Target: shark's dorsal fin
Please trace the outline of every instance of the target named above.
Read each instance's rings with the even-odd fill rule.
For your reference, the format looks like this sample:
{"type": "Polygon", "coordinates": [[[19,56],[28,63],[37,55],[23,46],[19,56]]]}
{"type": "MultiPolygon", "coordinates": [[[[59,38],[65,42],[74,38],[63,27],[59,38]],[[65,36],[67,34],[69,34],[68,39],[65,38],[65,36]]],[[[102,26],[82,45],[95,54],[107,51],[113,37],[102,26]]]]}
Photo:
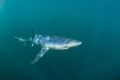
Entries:
{"type": "Polygon", "coordinates": [[[42,56],[43,58],[43,55],[50,49],[45,47],[44,47],[43,46],[41,50],[33,60],[31,63],[32,64],[36,63],[42,56]]]}

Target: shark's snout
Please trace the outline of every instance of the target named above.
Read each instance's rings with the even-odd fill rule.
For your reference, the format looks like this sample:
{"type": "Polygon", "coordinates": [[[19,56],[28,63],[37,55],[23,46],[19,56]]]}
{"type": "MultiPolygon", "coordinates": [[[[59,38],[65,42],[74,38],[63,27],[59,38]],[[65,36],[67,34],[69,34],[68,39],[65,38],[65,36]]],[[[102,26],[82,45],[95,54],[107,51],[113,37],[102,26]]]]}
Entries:
{"type": "Polygon", "coordinates": [[[81,45],[83,43],[81,41],[73,40],[71,41],[70,41],[68,45],[69,47],[73,47],[81,45]]]}

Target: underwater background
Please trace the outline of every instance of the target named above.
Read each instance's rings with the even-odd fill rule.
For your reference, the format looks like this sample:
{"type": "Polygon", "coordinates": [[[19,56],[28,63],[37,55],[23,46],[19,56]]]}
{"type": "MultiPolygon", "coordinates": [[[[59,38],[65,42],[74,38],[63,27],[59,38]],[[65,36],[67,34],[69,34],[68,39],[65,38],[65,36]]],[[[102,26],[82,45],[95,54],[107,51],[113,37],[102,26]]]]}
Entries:
{"type": "Polygon", "coordinates": [[[0,80],[120,80],[120,0],[0,0],[0,80]],[[61,36],[78,40],[82,41],[83,44],[80,46],[72,48],[68,50],[61,51],[53,50],[48,51],[46,55],[36,63],[32,65],[30,63],[40,50],[41,46],[30,47],[30,45],[26,46],[22,43],[12,38],[15,36],[26,38],[30,37],[34,33],[45,35],[54,35],[61,36]]]}

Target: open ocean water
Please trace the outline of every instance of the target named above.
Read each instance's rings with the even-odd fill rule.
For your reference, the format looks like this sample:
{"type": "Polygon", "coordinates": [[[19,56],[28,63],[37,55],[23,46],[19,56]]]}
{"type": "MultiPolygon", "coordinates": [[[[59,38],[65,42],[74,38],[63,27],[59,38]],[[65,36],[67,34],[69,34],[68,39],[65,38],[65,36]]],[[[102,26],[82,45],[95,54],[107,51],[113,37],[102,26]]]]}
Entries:
{"type": "Polygon", "coordinates": [[[0,80],[120,80],[120,0],[0,0],[0,80]],[[15,36],[26,38],[31,36],[34,33],[38,33],[44,35],[56,35],[74,39],[82,41],[83,44],[80,46],[72,48],[68,50],[61,51],[53,50],[48,51],[47,54],[36,63],[32,65],[30,63],[40,50],[41,46],[30,47],[30,45],[24,46],[24,44],[12,38],[15,36]]]}

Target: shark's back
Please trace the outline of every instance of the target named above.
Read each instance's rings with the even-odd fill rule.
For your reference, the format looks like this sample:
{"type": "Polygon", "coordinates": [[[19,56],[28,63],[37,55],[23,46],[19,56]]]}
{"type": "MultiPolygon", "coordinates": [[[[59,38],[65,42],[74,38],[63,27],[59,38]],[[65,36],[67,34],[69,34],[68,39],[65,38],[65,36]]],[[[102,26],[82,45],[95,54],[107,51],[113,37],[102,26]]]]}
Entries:
{"type": "Polygon", "coordinates": [[[70,39],[67,39],[63,37],[53,36],[46,36],[40,39],[42,40],[45,47],[48,47],[54,49],[60,49],[60,50],[64,49],[68,49],[67,44],[68,41],[70,41],[70,39]]]}
{"type": "Polygon", "coordinates": [[[51,43],[60,44],[64,44],[68,39],[61,37],[56,36],[52,36],[50,37],[49,37],[47,41],[51,43]]]}

